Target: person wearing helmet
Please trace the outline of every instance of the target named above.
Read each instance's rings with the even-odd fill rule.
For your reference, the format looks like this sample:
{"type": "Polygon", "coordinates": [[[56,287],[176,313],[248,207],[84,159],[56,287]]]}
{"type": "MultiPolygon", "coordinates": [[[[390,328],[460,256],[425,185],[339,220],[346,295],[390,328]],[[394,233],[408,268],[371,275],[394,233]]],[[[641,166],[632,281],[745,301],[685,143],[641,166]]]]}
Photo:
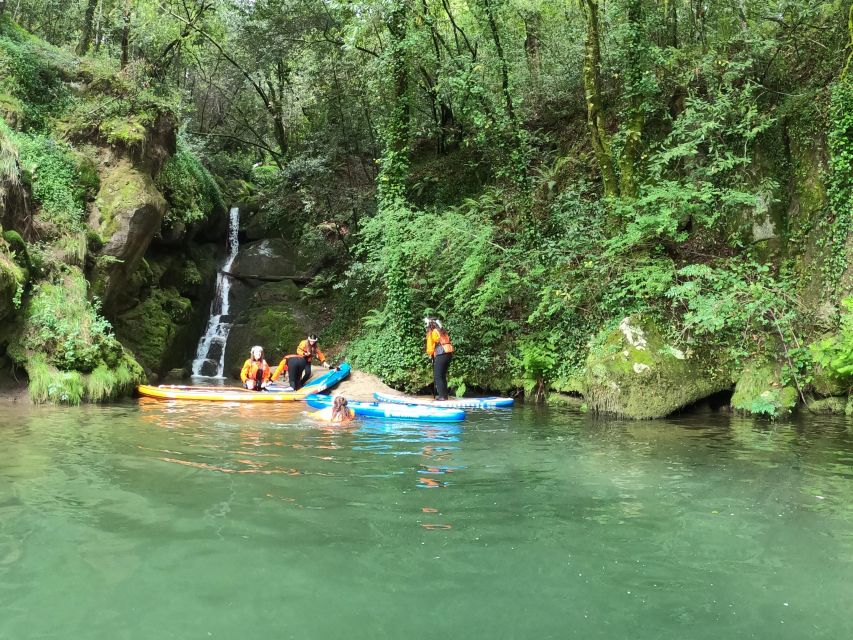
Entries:
{"type": "Polygon", "coordinates": [[[312,376],[312,363],[315,357],[328,368],[325,356],[319,348],[317,335],[312,333],[306,339],[301,341],[296,349],[296,353],[286,356],[276,370],[276,374],[287,370],[290,386],[295,390],[301,389],[312,376]]]}
{"type": "Polygon", "coordinates": [[[265,389],[269,384],[271,377],[271,370],[264,358],[264,349],[260,346],[253,346],[250,351],[250,358],[245,361],[241,371],[241,379],[245,387],[250,390],[259,391],[265,389]]]}
{"type": "Polygon", "coordinates": [[[423,319],[426,329],[426,353],[433,361],[434,387],[437,400],[448,400],[448,394],[447,373],[454,349],[447,332],[437,318],[428,317],[423,319]]]}

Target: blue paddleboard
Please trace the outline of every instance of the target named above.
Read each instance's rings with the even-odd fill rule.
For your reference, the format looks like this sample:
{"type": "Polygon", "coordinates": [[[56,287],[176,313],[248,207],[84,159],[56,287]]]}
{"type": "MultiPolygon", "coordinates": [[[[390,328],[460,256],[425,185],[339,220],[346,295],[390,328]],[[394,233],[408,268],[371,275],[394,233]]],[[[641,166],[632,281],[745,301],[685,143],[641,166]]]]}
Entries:
{"type": "Polygon", "coordinates": [[[439,401],[421,398],[402,396],[379,392],[373,394],[375,399],[382,403],[387,403],[402,404],[412,406],[422,406],[440,408],[500,408],[511,407],[514,403],[514,399],[505,397],[455,398],[444,401],[439,401]]]}
{"type": "MultiPolygon", "coordinates": [[[[462,409],[425,407],[394,404],[373,403],[354,401],[348,401],[348,407],[355,411],[355,416],[399,420],[406,420],[436,422],[456,422],[464,420],[466,414],[462,409]]],[[[311,394],[305,398],[308,405],[314,408],[321,409],[332,406],[333,398],[327,395],[311,394]]]]}

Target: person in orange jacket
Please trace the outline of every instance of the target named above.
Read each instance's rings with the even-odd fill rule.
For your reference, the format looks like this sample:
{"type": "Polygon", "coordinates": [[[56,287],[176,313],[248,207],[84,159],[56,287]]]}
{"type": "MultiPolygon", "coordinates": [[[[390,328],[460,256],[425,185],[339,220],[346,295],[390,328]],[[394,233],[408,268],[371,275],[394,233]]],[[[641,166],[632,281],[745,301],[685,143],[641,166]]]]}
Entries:
{"type": "MultiPolygon", "coordinates": [[[[286,356],[283,361],[286,365],[290,386],[295,390],[300,389],[311,378],[312,372],[312,362],[315,357],[327,368],[329,366],[323,353],[319,348],[317,335],[312,333],[306,339],[301,341],[298,346],[295,354],[286,356]]],[[[281,365],[275,370],[279,371],[281,365]]]]}
{"type": "Polygon", "coordinates": [[[250,353],[250,358],[245,361],[241,371],[241,379],[245,387],[250,390],[259,391],[265,389],[269,384],[271,377],[271,369],[264,357],[264,349],[260,346],[252,346],[250,353]]]}
{"type": "Polygon", "coordinates": [[[448,400],[448,394],[447,373],[454,349],[447,332],[438,319],[428,317],[423,319],[426,329],[426,354],[433,360],[434,388],[437,400],[448,400]]]}

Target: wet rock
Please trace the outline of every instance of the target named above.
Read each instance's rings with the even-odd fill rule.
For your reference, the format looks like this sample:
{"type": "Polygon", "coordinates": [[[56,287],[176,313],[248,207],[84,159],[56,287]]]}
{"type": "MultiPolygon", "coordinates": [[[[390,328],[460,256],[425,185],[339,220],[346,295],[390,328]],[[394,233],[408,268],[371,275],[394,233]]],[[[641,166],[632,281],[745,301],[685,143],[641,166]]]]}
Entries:
{"type": "Polygon", "coordinates": [[[98,225],[97,230],[106,241],[104,247],[96,258],[92,276],[94,292],[101,298],[104,311],[108,316],[115,316],[119,295],[139,265],[154,235],[158,231],[167,207],[166,201],[156,188],[150,175],[134,166],[128,160],[120,160],[102,172],[101,185],[96,201],[98,225]]]}
{"type": "Polygon", "coordinates": [[[599,336],[587,359],[583,388],[583,394],[589,408],[592,412],[607,413],[637,419],[647,419],[663,417],[713,394],[730,388],[731,382],[722,359],[711,353],[698,353],[669,344],[654,323],[644,318],[629,317],[622,320],[618,327],[599,336]]]}

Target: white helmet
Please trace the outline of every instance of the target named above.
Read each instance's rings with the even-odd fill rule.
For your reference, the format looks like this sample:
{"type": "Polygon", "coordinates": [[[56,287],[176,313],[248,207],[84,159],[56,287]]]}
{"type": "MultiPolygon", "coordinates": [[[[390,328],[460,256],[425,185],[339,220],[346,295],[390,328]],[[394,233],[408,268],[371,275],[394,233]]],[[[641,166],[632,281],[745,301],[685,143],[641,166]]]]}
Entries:
{"type": "Polygon", "coordinates": [[[256,345],[251,348],[250,352],[252,357],[256,359],[260,359],[263,355],[264,351],[262,346],[256,345]]]}

